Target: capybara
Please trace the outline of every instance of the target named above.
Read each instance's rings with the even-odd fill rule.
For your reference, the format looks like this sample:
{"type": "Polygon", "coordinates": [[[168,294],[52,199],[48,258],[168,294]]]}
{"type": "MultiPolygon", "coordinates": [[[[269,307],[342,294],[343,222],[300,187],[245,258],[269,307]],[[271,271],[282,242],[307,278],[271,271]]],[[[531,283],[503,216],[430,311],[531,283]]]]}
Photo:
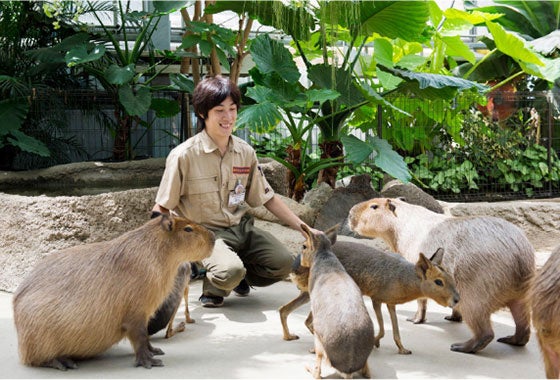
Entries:
{"type": "MultiPolygon", "coordinates": [[[[514,335],[498,339],[499,342],[521,346],[528,342],[530,335],[530,313],[525,297],[535,269],[534,249],[521,229],[501,218],[481,216],[471,217],[456,217],[435,213],[423,207],[406,203],[403,199],[376,198],[355,205],[349,212],[349,226],[354,232],[367,237],[379,237],[386,241],[391,249],[413,262],[417,260],[419,252],[432,252],[440,246],[446,251],[441,265],[454,278],[461,300],[453,310],[450,320],[464,320],[472,331],[473,337],[466,342],[451,344],[451,350],[468,353],[475,353],[488,345],[494,336],[490,318],[491,314],[504,307],[509,307],[517,328],[514,335]]],[[[425,299],[414,320],[418,323],[425,320],[425,299]]]]}
{"type": "Polygon", "coordinates": [[[360,289],[346,271],[331,249],[331,244],[324,232],[314,233],[306,225],[302,224],[302,228],[306,236],[301,261],[302,266],[309,267],[309,292],[313,317],[313,324],[316,359],[315,367],[311,371],[315,379],[321,377],[321,364],[324,356],[332,366],[349,379],[355,371],[360,371],[365,378],[370,376],[367,360],[374,346],[374,335],[373,324],[364,303],[360,289]]]}
{"type": "Polygon", "coordinates": [[[188,305],[189,282],[192,271],[190,262],[185,262],[179,266],[175,279],[174,286],[171,292],[156,312],[150,319],[148,325],[148,334],[152,335],[158,332],[167,326],[165,337],[166,339],[171,337],[177,333],[185,330],[185,323],[192,323],[196,322],[190,316],[188,305]],[[174,319],[183,298],[185,303],[185,322],[180,322],[177,327],[173,327],[174,319]]]}
{"type": "Polygon", "coordinates": [[[164,365],[153,356],[164,352],[151,346],[147,332],[148,321],[172,289],[179,265],[185,261],[202,259],[210,255],[214,245],[215,238],[213,233],[201,226],[183,218],[161,215],[138,228],[109,241],[76,246],[53,253],[42,259],[17,288],[13,300],[15,326],[17,330],[20,360],[23,364],[31,366],[48,366],[63,370],[77,367],[74,360],[92,357],[102,353],[125,337],[129,339],[135,352],[135,365],[147,368],[164,365]]]}
{"type": "MultiPolygon", "coordinates": [[[[422,297],[431,298],[443,306],[454,307],[459,301],[459,295],[455,287],[454,281],[450,275],[439,266],[443,257],[443,249],[438,249],[429,260],[421,253],[417,264],[412,264],[399,255],[391,253],[387,253],[360,243],[354,242],[336,241],[336,231],[329,230],[325,232],[331,241],[333,251],[347,272],[354,280],[363,294],[371,298],[374,309],[380,329],[379,333],[375,338],[375,346],[379,348],[380,340],[384,335],[383,316],[381,310],[381,303],[387,304],[391,319],[393,331],[393,337],[400,354],[408,354],[412,352],[403,347],[400,336],[395,306],[422,297]]],[[[295,309],[308,302],[307,284],[309,272],[306,268],[299,265],[299,255],[294,262],[293,270],[290,275],[292,280],[300,290],[300,295],[290,302],[279,309],[281,322],[283,327],[283,339],[288,340],[299,339],[296,335],[290,334],[287,324],[287,317],[295,309]]],[[[312,313],[306,319],[306,325],[312,333],[312,313]]]]}
{"type": "Polygon", "coordinates": [[[548,379],[560,379],[560,246],[555,248],[543,266],[537,273],[532,284],[529,299],[531,304],[533,325],[535,329],[545,368],[545,374],[548,379]]]}

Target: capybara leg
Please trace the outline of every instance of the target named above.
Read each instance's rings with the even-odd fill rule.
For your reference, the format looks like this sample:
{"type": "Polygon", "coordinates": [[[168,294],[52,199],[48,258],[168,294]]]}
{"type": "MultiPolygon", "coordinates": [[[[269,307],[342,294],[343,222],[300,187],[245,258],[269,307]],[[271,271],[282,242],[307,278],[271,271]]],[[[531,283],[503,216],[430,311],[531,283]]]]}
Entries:
{"type": "Polygon", "coordinates": [[[548,343],[546,338],[543,336],[543,332],[537,330],[537,336],[538,340],[542,353],[542,358],[544,363],[545,369],[546,379],[560,379],[560,354],[556,351],[554,346],[548,343]]]}
{"type": "Polygon", "coordinates": [[[49,367],[64,371],[68,369],[77,369],[78,367],[76,363],[72,360],[70,358],[64,357],[60,357],[51,360],[43,364],[44,367],[49,367]]]}
{"type": "Polygon", "coordinates": [[[387,304],[387,308],[388,308],[391,320],[393,331],[393,335],[394,341],[398,348],[398,353],[401,354],[408,355],[406,354],[411,354],[411,351],[405,348],[404,347],[401,340],[398,323],[398,319],[397,318],[395,305],[393,305],[387,304]]]}
{"type": "Polygon", "coordinates": [[[383,338],[384,334],[384,326],[382,313],[381,308],[381,303],[375,302],[372,298],[372,303],[373,307],[376,317],[379,328],[379,334],[376,336],[374,336],[374,346],[378,348],[379,348],[380,344],[380,340],[383,338]]]}
{"type": "Polygon", "coordinates": [[[529,340],[531,332],[530,329],[530,321],[526,303],[520,300],[516,300],[508,304],[508,308],[509,307],[516,326],[515,335],[499,338],[498,342],[506,343],[511,345],[522,346],[526,345],[529,340]]]}
{"type": "Polygon", "coordinates": [[[486,347],[494,338],[494,334],[491,326],[490,315],[489,313],[478,310],[474,310],[467,315],[463,315],[466,323],[470,328],[473,333],[473,337],[468,341],[461,343],[456,343],[451,345],[451,350],[454,351],[466,353],[475,353],[486,347]]]}
{"type": "Polygon", "coordinates": [[[408,318],[407,320],[412,322],[416,324],[425,323],[426,321],[427,300],[428,299],[418,299],[417,304],[418,304],[418,308],[416,313],[414,317],[412,318],[408,318]]]}
{"type": "Polygon", "coordinates": [[[190,275],[188,276],[187,277],[187,282],[185,286],[184,293],[185,313],[185,319],[186,323],[195,323],[195,320],[191,318],[188,304],[189,286],[189,279],[190,275]]]}
{"type": "Polygon", "coordinates": [[[454,322],[462,322],[462,316],[460,312],[455,308],[452,309],[452,314],[448,316],[445,316],[444,319],[454,322]]]}
{"type": "Polygon", "coordinates": [[[147,324],[145,320],[144,321],[132,322],[122,325],[126,332],[126,334],[132,345],[136,355],[136,360],[135,365],[149,369],[153,366],[163,366],[162,361],[154,358],[154,355],[163,354],[163,351],[157,348],[152,347],[149,341],[147,330],[147,324]]]}
{"type": "MultiPolygon", "coordinates": [[[[309,293],[302,291],[297,297],[288,303],[280,307],[279,311],[281,323],[283,330],[283,339],[288,341],[293,340],[299,339],[299,336],[290,333],[287,323],[287,319],[290,313],[301,306],[309,301],[309,293]]],[[[307,319],[306,321],[306,327],[307,325],[307,319]]]]}

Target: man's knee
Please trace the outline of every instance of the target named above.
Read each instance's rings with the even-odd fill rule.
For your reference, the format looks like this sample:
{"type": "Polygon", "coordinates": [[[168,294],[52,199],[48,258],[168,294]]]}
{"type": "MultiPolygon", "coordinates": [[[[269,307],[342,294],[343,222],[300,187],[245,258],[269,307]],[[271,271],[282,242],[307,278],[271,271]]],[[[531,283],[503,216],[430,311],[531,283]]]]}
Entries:
{"type": "Polygon", "coordinates": [[[223,290],[229,291],[236,287],[239,283],[246,275],[246,269],[241,262],[226,268],[222,268],[218,270],[212,270],[207,272],[207,277],[210,282],[216,287],[223,290]]]}

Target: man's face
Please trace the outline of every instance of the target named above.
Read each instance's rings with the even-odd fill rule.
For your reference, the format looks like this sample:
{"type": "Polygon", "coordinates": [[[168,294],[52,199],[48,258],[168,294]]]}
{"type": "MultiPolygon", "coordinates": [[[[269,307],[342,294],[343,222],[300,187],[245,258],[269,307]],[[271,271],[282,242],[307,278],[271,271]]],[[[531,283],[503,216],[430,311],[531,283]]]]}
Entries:
{"type": "Polygon", "coordinates": [[[209,110],[208,116],[205,120],[206,129],[208,134],[213,137],[229,137],[233,131],[237,116],[237,107],[233,100],[228,96],[223,102],[209,110]]]}

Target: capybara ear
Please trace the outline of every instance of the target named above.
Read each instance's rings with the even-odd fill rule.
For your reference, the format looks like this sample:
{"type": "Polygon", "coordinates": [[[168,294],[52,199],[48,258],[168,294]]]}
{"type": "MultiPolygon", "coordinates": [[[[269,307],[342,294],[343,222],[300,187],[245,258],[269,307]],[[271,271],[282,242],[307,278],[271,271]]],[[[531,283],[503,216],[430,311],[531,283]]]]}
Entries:
{"type": "Polygon", "coordinates": [[[331,245],[334,245],[336,243],[338,230],[340,226],[340,223],[339,223],[325,231],[326,236],[327,236],[331,243],[331,245]]]}
{"type": "Polygon", "coordinates": [[[395,205],[390,199],[388,199],[386,204],[388,209],[396,216],[395,209],[396,211],[396,207],[395,205]]]}
{"type": "Polygon", "coordinates": [[[162,216],[160,224],[164,230],[169,232],[173,231],[175,223],[175,219],[167,214],[162,214],[162,216]]]}
{"type": "Polygon", "coordinates": [[[426,273],[428,269],[432,267],[432,263],[429,261],[423,253],[420,253],[419,256],[418,260],[415,266],[418,276],[423,279],[426,279],[426,273]]]}
{"type": "Polygon", "coordinates": [[[441,247],[439,247],[434,253],[430,259],[430,260],[433,264],[440,265],[441,265],[443,258],[444,252],[445,252],[443,248],[441,247]]]}

